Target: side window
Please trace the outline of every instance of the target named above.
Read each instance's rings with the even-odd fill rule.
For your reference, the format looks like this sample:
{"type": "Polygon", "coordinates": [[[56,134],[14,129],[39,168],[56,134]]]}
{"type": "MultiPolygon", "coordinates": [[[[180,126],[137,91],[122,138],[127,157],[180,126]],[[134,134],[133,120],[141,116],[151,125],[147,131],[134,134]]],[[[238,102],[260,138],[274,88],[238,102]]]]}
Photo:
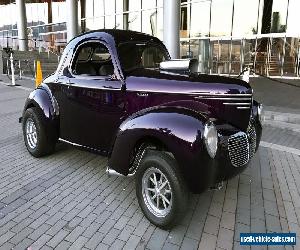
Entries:
{"type": "Polygon", "coordinates": [[[92,60],[95,61],[102,62],[110,60],[111,58],[110,54],[107,48],[103,46],[98,46],[98,48],[97,46],[93,52],[92,56],[92,60]]]}
{"type": "Polygon", "coordinates": [[[111,56],[108,49],[104,44],[97,42],[93,42],[89,43],[86,43],[79,47],[77,51],[73,60],[72,70],[73,74],[78,75],[103,76],[108,76],[113,75],[114,71],[113,62],[112,64],[111,56]]]}
{"type": "Polygon", "coordinates": [[[163,55],[162,52],[159,48],[152,46],[150,46],[145,48],[142,54],[142,63],[145,69],[146,68],[158,68],[160,63],[160,62],[165,61],[164,53],[163,55]]]}
{"type": "Polygon", "coordinates": [[[88,46],[88,47],[83,46],[80,50],[78,54],[78,62],[86,62],[88,61],[90,56],[92,52],[92,47],[88,46]]]}

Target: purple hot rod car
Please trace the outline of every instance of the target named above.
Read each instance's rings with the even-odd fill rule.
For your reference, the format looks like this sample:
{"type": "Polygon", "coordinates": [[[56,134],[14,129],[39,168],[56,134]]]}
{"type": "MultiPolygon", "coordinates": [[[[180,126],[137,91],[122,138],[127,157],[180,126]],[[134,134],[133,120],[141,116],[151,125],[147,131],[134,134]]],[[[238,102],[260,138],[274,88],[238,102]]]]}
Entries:
{"type": "Polygon", "coordinates": [[[30,94],[25,104],[23,115],[21,119],[26,147],[33,156],[39,157],[53,152],[56,144],[59,140],[94,151],[108,157],[107,173],[124,176],[135,176],[136,193],[141,208],[146,217],[154,224],[163,228],[169,227],[178,221],[188,202],[188,191],[198,193],[234,176],[243,171],[258,148],[262,130],[260,119],[262,106],[253,100],[253,92],[248,83],[238,79],[196,73],[197,60],[172,60],[162,42],[157,38],[137,32],[116,30],[100,30],[83,34],[71,40],[65,49],[56,72],[45,79],[41,85],[30,94]]]}

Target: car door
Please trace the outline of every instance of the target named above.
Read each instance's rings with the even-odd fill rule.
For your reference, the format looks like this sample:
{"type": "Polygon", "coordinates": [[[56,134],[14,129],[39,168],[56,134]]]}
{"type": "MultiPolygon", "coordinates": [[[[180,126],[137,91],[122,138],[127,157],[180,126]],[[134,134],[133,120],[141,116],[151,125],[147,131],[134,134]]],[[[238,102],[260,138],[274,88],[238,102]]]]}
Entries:
{"type": "Polygon", "coordinates": [[[122,89],[122,82],[115,77],[114,71],[114,67],[109,50],[102,42],[86,42],[78,47],[71,62],[71,66],[69,75],[64,75],[64,80],[61,89],[60,122],[61,138],[73,143],[102,151],[108,152],[114,139],[118,128],[124,116],[125,111],[124,106],[124,97],[125,93],[122,89]]]}

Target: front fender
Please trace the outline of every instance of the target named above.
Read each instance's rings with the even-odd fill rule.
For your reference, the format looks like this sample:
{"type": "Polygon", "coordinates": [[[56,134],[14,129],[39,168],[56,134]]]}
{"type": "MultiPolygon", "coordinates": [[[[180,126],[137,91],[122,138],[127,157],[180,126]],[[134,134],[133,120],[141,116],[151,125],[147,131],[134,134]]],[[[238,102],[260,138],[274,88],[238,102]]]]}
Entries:
{"type": "Polygon", "coordinates": [[[115,142],[109,161],[109,167],[124,175],[128,175],[131,161],[131,155],[138,143],[148,138],[154,139],[162,143],[166,148],[166,150],[172,153],[180,166],[192,164],[203,149],[202,136],[205,123],[208,118],[204,115],[185,108],[164,107],[140,112],[130,117],[121,124],[115,142]]]}
{"type": "Polygon", "coordinates": [[[51,94],[50,90],[49,90],[48,86],[43,84],[42,86],[32,91],[29,95],[25,103],[23,114],[28,108],[33,107],[38,107],[43,113],[47,119],[54,120],[57,115],[59,114],[58,107],[57,103],[55,99],[51,94]]]}

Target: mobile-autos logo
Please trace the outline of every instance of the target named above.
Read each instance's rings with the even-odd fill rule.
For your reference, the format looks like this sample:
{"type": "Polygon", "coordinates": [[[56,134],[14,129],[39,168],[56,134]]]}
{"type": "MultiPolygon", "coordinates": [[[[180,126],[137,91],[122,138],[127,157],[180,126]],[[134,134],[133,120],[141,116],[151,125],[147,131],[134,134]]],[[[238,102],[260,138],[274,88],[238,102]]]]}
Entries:
{"type": "Polygon", "coordinates": [[[240,233],[240,245],[296,245],[296,233],[240,233]]]}

